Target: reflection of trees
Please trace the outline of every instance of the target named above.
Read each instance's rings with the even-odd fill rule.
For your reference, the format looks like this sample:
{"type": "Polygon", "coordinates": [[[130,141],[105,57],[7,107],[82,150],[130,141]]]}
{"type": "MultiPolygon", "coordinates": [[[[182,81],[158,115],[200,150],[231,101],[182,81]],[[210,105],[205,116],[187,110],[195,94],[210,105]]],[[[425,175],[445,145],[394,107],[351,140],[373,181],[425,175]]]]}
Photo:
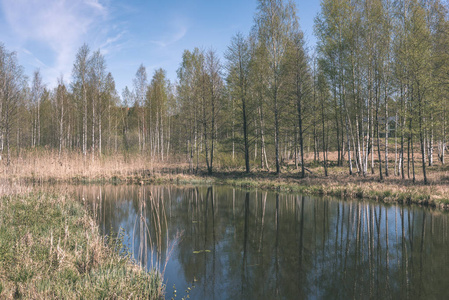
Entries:
{"type": "Polygon", "coordinates": [[[163,265],[171,243],[181,229],[184,233],[170,259],[167,271],[168,287],[173,281],[181,292],[190,285],[197,285],[190,295],[194,298],[266,299],[285,298],[383,298],[424,297],[447,298],[445,285],[449,271],[445,267],[449,261],[448,240],[448,215],[429,212],[422,209],[382,206],[372,203],[316,199],[295,195],[284,195],[255,191],[243,191],[221,186],[180,188],[171,186],[90,187],[79,187],[79,199],[85,197],[89,206],[95,212],[101,228],[106,234],[111,227],[116,233],[121,226],[132,237],[128,244],[143,264],[150,265],[152,260],[158,259],[159,265],[163,265]]]}

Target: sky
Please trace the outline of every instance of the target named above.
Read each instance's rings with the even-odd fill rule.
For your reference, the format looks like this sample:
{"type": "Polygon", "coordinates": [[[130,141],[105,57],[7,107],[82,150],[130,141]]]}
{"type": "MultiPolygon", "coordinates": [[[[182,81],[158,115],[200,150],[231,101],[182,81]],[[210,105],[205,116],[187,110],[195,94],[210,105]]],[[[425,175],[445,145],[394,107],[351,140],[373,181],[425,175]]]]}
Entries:
{"type": "MultiPolygon", "coordinates": [[[[99,49],[105,58],[108,71],[112,73],[119,95],[127,85],[132,90],[132,81],[141,63],[145,66],[150,80],[155,70],[161,68],[166,69],[168,80],[176,82],[176,71],[179,67],[184,49],[192,50],[196,47],[207,50],[215,49],[224,63],[223,55],[230,43],[231,38],[238,32],[248,34],[252,26],[257,4],[257,0],[229,0],[225,1],[209,0],[99,0],[0,0],[0,41],[8,51],[15,51],[26,75],[30,78],[36,69],[40,70],[45,84],[50,88],[55,87],[58,77],[63,76],[65,83],[70,82],[73,65],[77,51],[85,42],[93,52],[99,49]]],[[[314,47],[313,22],[320,8],[320,0],[295,0],[302,29],[309,47],[314,47]]]]}

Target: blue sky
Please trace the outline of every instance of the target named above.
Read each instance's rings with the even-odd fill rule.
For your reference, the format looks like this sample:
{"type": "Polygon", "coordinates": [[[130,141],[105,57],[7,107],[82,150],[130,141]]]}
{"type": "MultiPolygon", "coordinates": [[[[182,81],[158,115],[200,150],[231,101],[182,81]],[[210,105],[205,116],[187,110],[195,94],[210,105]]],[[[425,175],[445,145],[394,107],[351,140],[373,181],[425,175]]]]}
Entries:
{"type": "MultiPolygon", "coordinates": [[[[39,68],[46,84],[50,87],[54,86],[59,76],[63,75],[66,82],[70,81],[72,68],[77,50],[83,43],[87,43],[92,51],[100,49],[106,59],[108,69],[114,77],[119,95],[125,86],[132,88],[132,80],[141,62],[146,67],[149,79],[157,68],[166,69],[169,80],[176,81],[176,71],[179,66],[183,50],[196,48],[215,49],[221,57],[228,46],[231,38],[237,32],[248,33],[253,24],[253,18],[257,4],[257,0],[229,0],[225,1],[205,0],[62,0],[0,0],[0,40],[8,50],[17,52],[20,64],[24,66],[26,74],[31,77],[34,70],[39,68]]],[[[319,0],[296,0],[301,27],[305,34],[309,47],[316,43],[313,34],[313,21],[320,8],[319,0]]]]}

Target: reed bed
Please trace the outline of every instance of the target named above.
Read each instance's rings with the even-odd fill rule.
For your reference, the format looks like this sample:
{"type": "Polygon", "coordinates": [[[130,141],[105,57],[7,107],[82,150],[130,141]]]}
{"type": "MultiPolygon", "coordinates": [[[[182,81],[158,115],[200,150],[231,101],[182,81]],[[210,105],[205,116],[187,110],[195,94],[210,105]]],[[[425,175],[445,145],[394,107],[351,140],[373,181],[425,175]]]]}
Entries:
{"type": "MultiPolygon", "coordinates": [[[[415,163],[416,177],[415,183],[411,178],[404,180],[394,174],[394,160],[390,161],[390,176],[380,183],[377,168],[374,174],[369,174],[365,177],[355,175],[349,176],[347,167],[336,167],[334,161],[330,161],[329,176],[325,178],[322,164],[312,162],[312,156],[308,155],[308,171],[306,178],[299,178],[298,171],[291,163],[283,167],[282,174],[278,176],[265,170],[253,169],[251,174],[245,174],[242,168],[220,167],[219,162],[211,177],[203,167],[192,173],[188,164],[181,160],[159,161],[138,154],[128,155],[111,155],[99,157],[85,156],[79,153],[65,153],[60,157],[55,152],[39,150],[22,153],[10,166],[0,165],[0,180],[12,183],[25,181],[35,183],[54,182],[77,183],[135,183],[139,184],[158,183],[199,184],[229,184],[238,186],[255,187],[270,189],[280,189],[318,195],[326,195],[370,199],[383,202],[412,203],[445,209],[449,209],[449,167],[436,162],[433,167],[428,167],[428,177],[429,185],[423,185],[420,163],[415,163]]],[[[333,158],[337,154],[330,152],[328,158],[333,158]]]]}
{"type": "Polygon", "coordinates": [[[136,154],[127,156],[119,155],[111,155],[99,157],[93,157],[89,155],[85,157],[81,154],[77,152],[69,153],[65,153],[60,156],[56,153],[51,151],[32,151],[25,152],[18,157],[13,159],[11,165],[0,164],[0,179],[9,180],[24,180],[30,182],[77,182],[82,183],[89,182],[114,181],[136,181],[153,176],[171,173],[187,173],[187,165],[174,162],[161,162],[149,159],[148,157],[136,154]]]}

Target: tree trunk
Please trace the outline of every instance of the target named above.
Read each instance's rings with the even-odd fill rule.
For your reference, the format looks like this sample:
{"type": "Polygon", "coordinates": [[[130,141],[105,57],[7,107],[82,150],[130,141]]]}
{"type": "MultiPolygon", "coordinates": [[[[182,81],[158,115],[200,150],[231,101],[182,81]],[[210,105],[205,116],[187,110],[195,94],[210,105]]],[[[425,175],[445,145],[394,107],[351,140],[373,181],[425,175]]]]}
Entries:
{"type": "Polygon", "coordinates": [[[277,83],[275,78],[274,98],[274,104],[275,132],[275,137],[274,135],[275,141],[275,150],[276,170],[276,174],[279,175],[280,173],[280,164],[279,143],[279,111],[277,95],[277,83]]]}
{"type": "Polygon", "coordinates": [[[388,102],[387,91],[385,87],[385,100],[384,98],[385,104],[385,177],[389,177],[389,169],[388,148],[389,128],[389,122],[388,117],[389,119],[388,110],[388,102]]]}
{"type": "Polygon", "coordinates": [[[379,101],[377,97],[376,104],[376,124],[376,129],[377,145],[379,164],[379,178],[382,182],[383,179],[382,168],[381,153],[380,148],[380,144],[379,125],[379,118],[378,114],[379,106],[379,101]]]}
{"type": "MultiPolygon", "coordinates": [[[[296,86],[297,94],[297,112],[299,136],[300,151],[301,167],[301,178],[305,178],[305,172],[304,153],[303,130],[302,125],[303,120],[302,119],[302,112],[301,93],[300,86],[301,82],[300,78],[297,78],[296,86]]],[[[296,153],[296,149],[295,147],[295,151],[296,153]]]]}
{"type": "Polygon", "coordinates": [[[418,101],[419,105],[418,110],[419,133],[420,139],[421,148],[422,164],[424,183],[425,184],[429,183],[428,182],[426,172],[426,158],[425,149],[426,145],[425,145],[423,120],[423,110],[422,97],[420,93],[419,84],[418,87],[418,101]]]}
{"type": "Polygon", "coordinates": [[[249,158],[249,153],[248,136],[247,119],[246,104],[246,100],[243,94],[242,96],[242,107],[243,127],[244,140],[245,164],[245,169],[246,173],[250,173],[249,158]]]}
{"type": "Polygon", "coordinates": [[[261,145],[261,149],[262,153],[261,158],[261,167],[263,170],[264,166],[264,161],[265,163],[266,170],[269,171],[269,167],[266,152],[265,140],[264,129],[264,117],[261,97],[260,99],[259,109],[260,125],[261,145]]]}
{"type": "Polygon", "coordinates": [[[327,156],[326,137],[325,124],[324,105],[324,99],[321,99],[321,111],[322,129],[322,138],[323,156],[323,161],[324,173],[326,177],[328,176],[327,163],[327,156]]]}
{"type": "Polygon", "coordinates": [[[206,114],[205,105],[203,105],[203,135],[205,151],[205,156],[208,173],[210,170],[210,168],[208,156],[209,153],[207,152],[209,151],[208,146],[207,139],[208,141],[207,134],[207,127],[206,114]]]}
{"type": "Polygon", "coordinates": [[[91,146],[92,158],[92,162],[94,161],[95,153],[95,104],[93,99],[92,102],[92,142],[91,146]]]}
{"type": "Polygon", "coordinates": [[[98,140],[99,150],[98,148],[99,157],[101,157],[102,153],[102,119],[101,112],[98,117],[98,129],[99,133],[98,140]]]}
{"type": "Polygon", "coordinates": [[[213,162],[214,150],[215,130],[215,101],[213,91],[214,87],[212,85],[211,108],[211,138],[210,163],[210,168],[208,171],[209,174],[212,174],[213,168],[213,162]]]}
{"type": "Polygon", "coordinates": [[[62,151],[63,135],[63,121],[64,111],[64,107],[63,102],[64,104],[64,99],[61,99],[61,110],[59,123],[59,161],[61,158],[62,151]]]}

